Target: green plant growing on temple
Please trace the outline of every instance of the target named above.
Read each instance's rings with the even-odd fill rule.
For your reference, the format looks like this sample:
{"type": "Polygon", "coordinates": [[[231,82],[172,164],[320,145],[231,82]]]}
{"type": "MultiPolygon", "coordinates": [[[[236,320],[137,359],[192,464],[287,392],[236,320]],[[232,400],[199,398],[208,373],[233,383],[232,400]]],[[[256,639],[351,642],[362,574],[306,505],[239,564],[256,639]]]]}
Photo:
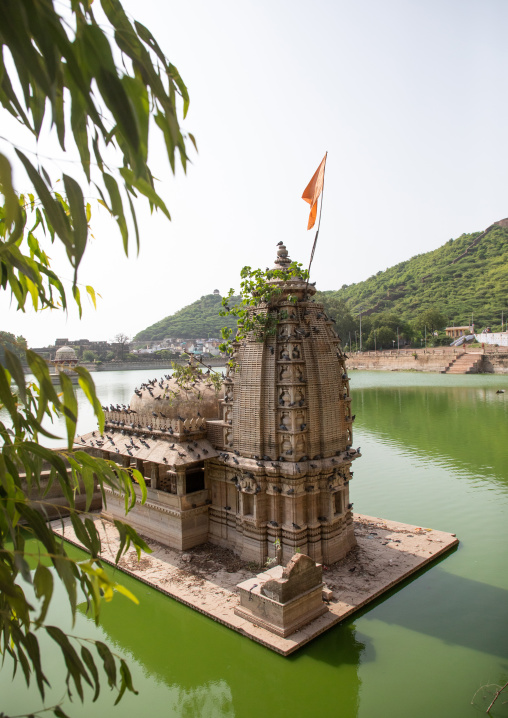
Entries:
{"type": "MultiPolygon", "coordinates": [[[[254,335],[258,341],[263,342],[265,337],[275,335],[279,321],[287,316],[287,313],[279,308],[280,300],[284,295],[284,300],[296,304],[298,300],[297,296],[285,293],[288,283],[296,278],[307,282],[309,276],[308,272],[301,263],[293,262],[285,269],[253,269],[247,265],[241,270],[240,301],[231,305],[231,301],[237,295],[232,287],[222,301],[223,310],[219,314],[226,317],[236,317],[238,321],[236,336],[230,327],[223,327],[221,334],[224,341],[219,345],[219,349],[231,358],[234,350],[233,342],[239,342],[250,334],[254,335]],[[254,311],[260,307],[264,311],[254,311]]],[[[234,363],[230,358],[228,363],[232,367],[234,363]]]]}
{"type": "MultiPolygon", "coordinates": [[[[149,130],[161,132],[173,173],[177,155],[185,171],[187,163],[186,138],[180,127],[180,115],[186,116],[189,100],[187,90],[175,66],[168,61],[150,31],[140,23],[130,21],[118,0],[100,0],[101,17],[97,21],[90,0],[70,0],[60,15],[51,0],[5,0],[0,27],[0,104],[26,134],[22,147],[40,139],[43,125],[50,124],[63,151],[72,143],[80,158],[68,173],[59,172],[42,163],[39,143],[34,153],[13,145],[6,137],[0,137],[0,288],[11,296],[18,311],[56,309],[67,310],[68,298],[62,279],[52,270],[49,255],[52,245],[62,243],[72,275],[71,296],[81,315],[83,291],[95,305],[95,289],[78,281],[78,271],[90,237],[90,204],[84,194],[94,193],[115,219],[126,255],[133,227],[137,247],[140,241],[134,199],[141,197],[169,218],[169,211],[156,189],[148,161],[149,130]],[[21,195],[13,185],[13,168],[18,176],[24,171],[34,191],[21,195]],[[47,109],[51,118],[44,122],[47,109]]],[[[95,701],[100,693],[102,666],[110,688],[118,690],[117,703],[126,690],[135,692],[127,664],[100,641],[83,640],[45,623],[56,580],[62,582],[73,621],[76,615],[78,588],[82,591],[97,622],[102,599],[110,600],[116,590],[132,597],[123,587],[109,578],[101,563],[101,540],[88,514],[96,480],[105,501],[105,486],[124,493],[126,514],[136,501],[132,478],[140,485],[143,499],[146,493],[142,474],[73,448],[79,408],[72,383],[66,374],[59,374],[60,387],[53,386],[45,360],[18,344],[16,352],[6,345],[0,367],[0,406],[9,418],[0,422],[0,642],[4,671],[10,664],[21,669],[27,686],[34,682],[43,700],[48,682],[38,637],[44,633],[59,647],[66,667],[61,675],[70,699],[75,693],[83,701],[87,684],[95,701]],[[91,555],[85,562],[73,558],[48,525],[45,512],[50,503],[45,494],[57,483],[66,500],[75,534],[91,555]],[[65,418],[66,449],[52,451],[40,445],[40,437],[59,438],[47,427],[56,415],[65,418]],[[26,536],[37,539],[40,547],[35,555],[27,547],[26,536]],[[22,362],[29,366],[36,380],[26,382],[22,362]],[[85,496],[85,512],[76,509],[76,496],[85,496]],[[28,599],[27,583],[35,598],[28,599]]],[[[84,367],[76,367],[79,384],[93,408],[102,433],[105,419],[90,375],[84,367]]],[[[115,521],[120,540],[116,561],[133,545],[138,553],[149,548],[127,523],[115,521]]],[[[60,703],[29,714],[51,713],[62,718],[66,715],[60,703]]]]}

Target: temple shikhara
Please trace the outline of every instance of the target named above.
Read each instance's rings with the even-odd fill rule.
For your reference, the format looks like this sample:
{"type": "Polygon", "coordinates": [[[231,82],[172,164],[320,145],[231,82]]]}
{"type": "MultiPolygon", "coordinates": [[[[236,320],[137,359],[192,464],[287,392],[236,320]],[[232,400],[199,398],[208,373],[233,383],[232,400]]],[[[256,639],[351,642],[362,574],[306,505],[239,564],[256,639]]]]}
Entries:
{"type": "MultiPolygon", "coordinates": [[[[196,371],[195,380],[180,386],[177,379],[168,377],[148,382],[137,389],[128,407],[109,407],[104,433],[91,432],[78,438],[78,443],[101,456],[140,471],[147,481],[148,497],[142,505],[140,487],[136,487],[138,501],[129,515],[129,522],[142,534],[174,548],[186,550],[205,542],[230,548],[244,559],[261,564],[275,556],[284,564],[296,553],[305,554],[315,562],[331,564],[342,558],[356,545],[348,484],[352,478],[352,461],[361,455],[353,447],[353,419],[345,359],[333,321],[328,318],[322,306],[313,300],[316,289],[297,277],[288,281],[270,280],[282,292],[276,297],[277,324],[275,334],[250,336],[234,344],[234,368],[227,371],[221,388],[212,382],[209,374],[196,371]]],[[[107,518],[124,518],[125,509],[124,497],[106,488],[107,504],[102,513],[107,518]]],[[[283,244],[278,250],[274,268],[285,269],[292,263],[283,244]]],[[[262,304],[252,312],[268,312],[262,304]]]]}

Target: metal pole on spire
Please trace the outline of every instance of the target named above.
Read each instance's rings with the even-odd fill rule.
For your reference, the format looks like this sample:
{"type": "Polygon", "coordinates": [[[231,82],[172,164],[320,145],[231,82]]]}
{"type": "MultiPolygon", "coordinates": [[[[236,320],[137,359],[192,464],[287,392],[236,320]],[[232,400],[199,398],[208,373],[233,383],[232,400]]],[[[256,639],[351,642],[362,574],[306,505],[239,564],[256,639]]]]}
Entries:
{"type": "Polygon", "coordinates": [[[310,270],[311,266],[314,256],[318,238],[320,229],[321,218],[322,212],[322,208],[324,197],[324,184],[326,168],[326,161],[328,152],[326,151],[324,160],[323,173],[323,181],[321,193],[321,199],[319,215],[318,224],[313,245],[312,247],[308,270],[308,275],[305,292],[307,292],[307,289],[310,277],[310,270]]]}

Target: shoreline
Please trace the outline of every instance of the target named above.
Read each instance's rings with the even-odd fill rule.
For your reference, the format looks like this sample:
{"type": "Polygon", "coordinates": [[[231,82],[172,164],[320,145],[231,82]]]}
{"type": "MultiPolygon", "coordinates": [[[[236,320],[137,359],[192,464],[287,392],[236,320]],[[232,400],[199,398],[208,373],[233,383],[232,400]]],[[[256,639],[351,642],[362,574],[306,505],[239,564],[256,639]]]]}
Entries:
{"type": "Polygon", "coordinates": [[[347,370],[395,371],[460,374],[489,374],[508,375],[508,349],[501,347],[497,348],[483,347],[462,349],[462,347],[437,347],[422,349],[400,349],[358,352],[349,355],[347,361],[347,370]]]}

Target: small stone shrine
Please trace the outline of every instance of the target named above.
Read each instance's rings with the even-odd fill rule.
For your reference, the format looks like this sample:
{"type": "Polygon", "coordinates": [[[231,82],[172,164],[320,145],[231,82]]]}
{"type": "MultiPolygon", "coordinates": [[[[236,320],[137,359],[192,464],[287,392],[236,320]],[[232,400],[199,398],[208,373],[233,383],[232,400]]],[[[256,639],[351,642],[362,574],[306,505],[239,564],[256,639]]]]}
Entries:
{"type": "Polygon", "coordinates": [[[71,346],[61,346],[56,352],[55,357],[52,362],[52,370],[50,370],[50,375],[52,379],[52,383],[58,383],[60,373],[66,374],[73,383],[77,383],[79,378],[77,374],[73,370],[78,364],[78,360],[76,352],[71,346]]]}
{"type": "MultiPolygon", "coordinates": [[[[142,505],[140,487],[134,486],[139,498],[129,514],[129,522],[142,534],[174,548],[185,550],[207,541],[231,549],[244,559],[262,564],[276,555],[278,546],[284,564],[300,551],[315,562],[331,564],[345,556],[356,545],[349,491],[352,461],[361,455],[353,447],[353,420],[347,370],[340,340],[323,307],[312,299],[316,288],[297,278],[288,281],[272,280],[274,286],[283,289],[276,303],[280,315],[276,334],[260,339],[252,335],[235,345],[236,370],[227,372],[221,389],[216,389],[209,376],[196,373],[196,381],[182,389],[171,377],[151,381],[137,389],[128,407],[112,406],[107,410],[104,434],[94,431],[78,438],[77,443],[124,466],[138,469],[146,477],[148,498],[142,505]]],[[[107,518],[124,518],[125,498],[106,488],[107,505],[102,511],[107,518]]],[[[286,269],[291,262],[284,244],[278,248],[275,268],[286,269]]],[[[273,586],[291,585],[291,576],[277,576],[273,586]]],[[[266,313],[266,306],[252,310],[266,313]]]]}
{"type": "Polygon", "coordinates": [[[235,609],[235,614],[252,622],[282,637],[287,637],[329,610],[323,602],[322,566],[304,554],[295,554],[286,567],[276,566],[239,584],[240,606],[235,609]]]}

